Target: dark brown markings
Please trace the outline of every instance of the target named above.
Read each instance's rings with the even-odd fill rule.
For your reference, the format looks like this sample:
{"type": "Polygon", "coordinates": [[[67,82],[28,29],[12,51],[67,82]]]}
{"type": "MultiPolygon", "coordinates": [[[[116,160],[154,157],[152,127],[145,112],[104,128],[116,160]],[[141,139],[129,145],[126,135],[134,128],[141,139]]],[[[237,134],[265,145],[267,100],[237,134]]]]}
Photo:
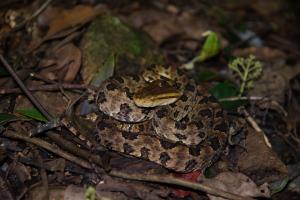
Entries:
{"type": "Polygon", "coordinates": [[[194,169],[197,164],[198,163],[194,160],[189,160],[186,164],[185,166],[185,170],[188,171],[190,171],[194,169]]]}
{"type": "Polygon", "coordinates": [[[191,91],[191,92],[195,91],[195,86],[192,84],[188,83],[186,86],[186,90],[191,91]]]}
{"type": "Polygon", "coordinates": [[[108,123],[106,123],[102,121],[100,121],[97,126],[98,130],[104,130],[106,128],[111,128],[111,125],[108,123]]]}
{"type": "Polygon", "coordinates": [[[145,109],[141,109],[141,112],[146,115],[149,114],[150,110],[151,112],[151,109],[143,108],[145,109]]]}
{"type": "Polygon", "coordinates": [[[180,76],[184,75],[184,72],[181,70],[177,70],[178,75],[180,76]]]}
{"type": "Polygon", "coordinates": [[[175,137],[178,138],[180,140],[184,140],[188,138],[186,136],[182,134],[177,133],[173,135],[177,136],[175,137]]]}
{"type": "Polygon", "coordinates": [[[199,110],[198,114],[204,117],[210,117],[208,118],[212,117],[213,114],[211,110],[209,109],[202,109],[204,110],[199,110]]]}
{"type": "Polygon", "coordinates": [[[133,80],[138,82],[139,80],[140,82],[140,77],[137,75],[132,75],[132,78],[133,80]]]}
{"type": "Polygon", "coordinates": [[[141,158],[145,159],[149,159],[149,155],[150,149],[146,148],[147,147],[142,147],[141,150],[141,158]]]}
{"type": "Polygon", "coordinates": [[[112,149],[112,142],[111,142],[107,140],[104,141],[104,146],[108,149],[112,149]]]}
{"type": "Polygon", "coordinates": [[[198,135],[196,135],[202,139],[206,137],[206,136],[205,132],[199,131],[198,135]]]}
{"type": "Polygon", "coordinates": [[[119,87],[115,84],[111,82],[110,83],[106,85],[107,90],[114,90],[118,88],[119,87]]]}
{"type": "Polygon", "coordinates": [[[169,155],[167,154],[169,153],[164,152],[160,154],[160,160],[161,164],[165,166],[167,162],[167,161],[171,159],[169,155]]]}
{"type": "Polygon", "coordinates": [[[218,102],[216,98],[212,95],[208,96],[208,101],[210,102],[217,103],[218,102]]]}
{"type": "Polygon", "coordinates": [[[126,96],[130,99],[132,99],[134,95],[132,92],[130,92],[129,88],[126,87],[125,90],[126,96]]]}
{"type": "Polygon", "coordinates": [[[204,103],[205,104],[209,102],[209,98],[208,97],[203,95],[203,93],[198,92],[200,93],[198,93],[197,91],[197,96],[202,96],[201,100],[197,103],[202,104],[204,103]]]}
{"type": "Polygon", "coordinates": [[[168,105],[173,108],[177,106],[176,103],[171,103],[173,104],[168,105]]]}
{"type": "Polygon", "coordinates": [[[188,98],[184,93],[180,98],[181,101],[185,102],[189,99],[188,98]]]}
{"type": "Polygon", "coordinates": [[[198,129],[202,129],[204,126],[204,125],[201,120],[198,120],[196,124],[196,125],[198,129]]]}
{"type": "MultiPolygon", "coordinates": [[[[201,100],[204,96],[203,93],[198,90],[197,91],[196,96],[201,97],[201,100]]],[[[200,102],[199,101],[199,103],[200,103],[200,102]]]]}
{"type": "Polygon", "coordinates": [[[169,142],[164,140],[160,140],[160,142],[161,146],[165,149],[171,149],[177,146],[177,144],[175,143],[169,142]]]}
{"type": "Polygon", "coordinates": [[[216,125],[214,128],[214,130],[217,130],[223,132],[227,132],[228,130],[228,124],[224,121],[222,122],[221,123],[216,125]]]}
{"type": "Polygon", "coordinates": [[[130,113],[132,112],[132,110],[129,106],[128,104],[124,103],[120,105],[120,114],[122,114],[126,116],[130,113]]]}
{"type": "Polygon", "coordinates": [[[153,126],[158,127],[159,125],[157,121],[156,120],[152,120],[153,126]]]}
{"type": "Polygon", "coordinates": [[[122,79],[120,76],[117,76],[113,79],[115,79],[120,83],[124,83],[123,77],[122,79]]]}
{"type": "Polygon", "coordinates": [[[139,126],[139,131],[143,132],[144,130],[144,125],[139,125],[138,128],[139,126]]]}
{"type": "Polygon", "coordinates": [[[175,122],[175,128],[181,130],[185,130],[187,127],[187,125],[183,123],[176,121],[175,122]]]}
{"type": "Polygon", "coordinates": [[[98,96],[97,102],[98,101],[97,103],[102,103],[108,100],[106,99],[105,94],[104,92],[100,92],[99,91],[98,96]]]}
{"type": "Polygon", "coordinates": [[[184,108],[185,112],[186,111],[189,109],[189,105],[186,105],[184,108]]]}
{"type": "Polygon", "coordinates": [[[162,108],[158,110],[157,113],[156,113],[159,118],[162,118],[167,115],[167,109],[166,108],[162,108]]]}
{"type": "Polygon", "coordinates": [[[199,156],[201,151],[200,152],[201,148],[201,146],[199,143],[198,145],[194,145],[189,147],[189,152],[191,155],[196,157],[199,156]]]}
{"type": "Polygon", "coordinates": [[[177,109],[174,113],[174,117],[177,118],[179,114],[179,111],[177,109]]]}
{"type": "Polygon", "coordinates": [[[218,139],[218,138],[215,137],[209,140],[210,144],[210,145],[213,149],[214,150],[216,151],[217,150],[220,148],[220,143],[218,139]]]}
{"type": "Polygon", "coordinates": [[[124,153],[129,154],[130,154],[134,151],[133,147],[129,144],[128,143],[124,143],[123,145],[124,153]]]}
{"type": "Polygon", "coordinates": [[[224,117],[224,112],[221,110],[220,110],[214,115],[217,117],[222,117],[220,118],[224,117]]]}
{"type": "Polygon", "coordinates": [[[133,140],[138,139],[138,134],[137,133],[127,132],[123,131],[125,132],[122,132],[122,136],[126,139],[129,140],[133,140]]]}

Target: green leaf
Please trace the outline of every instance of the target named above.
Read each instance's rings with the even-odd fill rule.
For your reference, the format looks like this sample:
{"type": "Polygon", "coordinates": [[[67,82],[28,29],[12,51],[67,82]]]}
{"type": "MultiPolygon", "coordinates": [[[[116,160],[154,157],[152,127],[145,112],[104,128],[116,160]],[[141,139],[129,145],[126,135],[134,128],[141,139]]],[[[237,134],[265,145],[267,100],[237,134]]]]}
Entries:
{"type": "Polygon", "coordinates": [[[220,53],[221,49],[221,46],[220,41],[216,33],[211,31],[207,31],[207,32],[203,34],[207,37],[202,48],[198,57],[200,57],[197,59],[201,62],[205,61],[206,60],[215,56],[220,53]]]}
{"type": "Polygon", "coordinates": [[[3,125],[8,122],[14,121],[18,119],[18,117],[12,114],[2,113],[0,113],[0,125],[3,125]]]}
{"type": "Polygon", "coordinates": [[[29,118],[30,118],[40,121],[45,122],[49,121],[36,109],[34,108],[31,108],[27,109],[20,109],[15,111],[20,114],[29,118]]]}
{"type": "Polygon", "coordinates": [[[283,179],[275,182],[270,185],[271,195],[271,196],[282,191],[287,186],[289,182],[289,178],[287,177],[286,177],[283,179]]]}
{"type": "MultiPolygon", "coordinates": [[[[224,98],[235,97],[238,95],[239,91],[237,87],[231,83],[227,82],[222,82],[210,89],[210,92],[219,100],[224,98]]],[[[235,100],[233,101],[220,101],[221,106],[225,109],[228,110],[234,110],[238,107],[248,102],[244,100],[235,100]]]]}
{"type": "Polygon", "coordinates": [[[200,75],[197,76],[197,80],[202,81],[208,81],[214,79],[217,75],[214,71],[205,69],[203,70],[202,70],[196,73],[200,75]]]}
{"type": "Polygon", "coordinates": [[[117,60],[117,56],[113,54],[111,54],[107,59],[104,64],[100,67],[98,69],[93,77],[92,82],[91,80],[91,85],[98,87],[96,86],[98,86],[105,80],[111,76],[112,76],[114,71],[117,60]]]}
{"type": "Polygon", "coordinates": [[[96,198],[96,191],[94,187],[90,186],[85,190],[85,200],[95,200],[96,198]]]}

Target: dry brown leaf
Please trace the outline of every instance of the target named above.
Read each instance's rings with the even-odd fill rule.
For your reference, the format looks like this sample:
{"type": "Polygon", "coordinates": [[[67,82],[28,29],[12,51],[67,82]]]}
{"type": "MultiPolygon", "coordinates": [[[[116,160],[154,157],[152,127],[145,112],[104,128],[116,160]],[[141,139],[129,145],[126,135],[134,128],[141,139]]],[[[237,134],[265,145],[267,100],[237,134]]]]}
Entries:
{"type": "Polygon", "coordinates": [[[245,143],[245,146],[247,150],[240,154],[238,161],[238,165],[239,171],[243,172],[254,180],[258,183],[269,182],[279,180],[287,175],[287,168],[283,162],[281,161],[273,150],[267,146],[264,137],[262,133],[258,132],[251,128],[249,128],[245,143]]]}
{"type": "Polygon", "coordinates": [[[61,31],[68,28],[75,27],[73,26],[84,24],[88,22],[101,13],[101,9],[98,8],[100,7],[95,7],[80,5],[77,6],[71,9],[63,11],[52,20],[49,25],[49,29],[43,40],[45,41],[45,40],[49,39],[56,34],[61,31]]]}
{"type": "Polygon", "coordinates": [[[39,66],[43,68],[44,68],[41,72],[40,74],[46,77],[51,80],[58,80],[62,81],[69,82],[73,81],[77,74],[79,70],[81,63],[81,50],[71,43],[70,43],[61,47],[56,50],[54,49],[52,53],[53,55],[48,58],[41,61],[39,66]]]}
{"type": "MultiPolygon", "coordinates": [[[[270,192],[266,183],[258,187],[250,178],[245,175],[241,173],[225,172],[219,174],[215,177],[211,179],[205,179],[204,182],[205,183],[213,187],[235,194],[245,197],[270,197],[270,192]]],[[[208,195],[208,197],[212,200],[224,200],[224,198],[218,197],[212,195],[208,195]]]]}
{"type": "Polygon", "coordinates": [[[114,179],[109,176],[103,176],[103,181],[99,183],[96,187],[96,189],[97,193],[108,192],[118,192],[126,195],[128,199],[136,199],[134,198],[146,200],[160,199],[164,199],[169,195],[170,191],[167,187],[157,186],[154,187],[149,184],[144,184],[140,182],[128,182],[117,179],[114,179]]]}

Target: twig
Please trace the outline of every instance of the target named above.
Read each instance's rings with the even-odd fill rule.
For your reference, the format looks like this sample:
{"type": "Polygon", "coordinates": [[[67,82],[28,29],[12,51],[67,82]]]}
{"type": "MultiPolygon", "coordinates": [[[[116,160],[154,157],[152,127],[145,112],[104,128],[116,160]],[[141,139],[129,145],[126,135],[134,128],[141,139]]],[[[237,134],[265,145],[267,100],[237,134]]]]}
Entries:
{"type": "Polygon", "coordinates": [[[252,96],[248,97],[244,97],[234,96],[236,97],[221,98],[217,100],[221,102],[228,101],[236,101],[241,100],[258,101],[270,101],[271,105],[272,104],[282,112],[284,116],[287,116],[287,112],[277,101],[270,99],[266,97],[252,96]]]}
{"type": "Polygon", "coordinates": [[[52,1],[53,0],[48,0],[42,4],[41,7],[40,7],[27,19],[26,19],[19,24],[14,27],[13,30],[14,31],[16,31],[24,27],[26,24],[27,23],[31,21],[37,17],[49,6],[52,1]]]}
{"type": "Polygon", "coordinates": [[[86,161],[82,159],[76,157],[71,154],[60,149],[56,146],[49,143],[38,138],[31,138],[27,136],[15,133],[16,132],[9,131],[5,131],[4,133],[3,131],[3,136],[14,139],[17,139],[34,144],[45,149],[62,157],[65,158],[65,159],[77,164],[82,167],[89,169],[92,169],[92,166],[86,161]]]}
{"type": "Polygon", "coordinates": [[[254,119],[248,112],[245,108],[241,108],[239,111],[240,113],[244,115],[246,119],[255,130],[257,132],[262,134],[264,138],[265,142],[268,147],[272,148],[272,146],[269,140],[263,131],[259,126],[254,119]]]}
{"type": "Polygon", "coordinates": [[[46,110],[36,99],[30,92],[20,79],[16,73],[14,72],[13,68],[9,65],[4,57],[0,54],[0,59],[2,63],[7,70],[11,75],[18,85],[26,95],[33,104],[49,121],[52,120],[52,117],[46,110]]]}
{"type": "MultiPolygon", "coordinates": [[[[61,90],[61,88],[69,90],[74,90],[76,89],[83,90],[87,89],[87,86],[80,84],[74,84],[64,83],[60,85],[56,84],[42,85],[35,86],[31,86],[27,88],[30,91],[57,91],[61,90]]],[[[0,94],[8,94],[23,93],[21,92],[23,91],[18,88],[11,88],[7,89],[0,89],[0,94]]]]}
{"type": "Polygon", "coordinates": [[[119,171],[112,170],[109,174],[113,176],[119,177],[132,180],[144,181],[162,183],[181,186],[188,188],[190,188],[196,190],[203,191],[210,194],[228,199],[237,200],[255,200],[252,198],[248,197],[244,197],[227,192],[216,188],[214,188],[202,183],[195,183],[177,178],[169,175],[141,174],[133,174],[131,173],[129,174],[119,171]]]}

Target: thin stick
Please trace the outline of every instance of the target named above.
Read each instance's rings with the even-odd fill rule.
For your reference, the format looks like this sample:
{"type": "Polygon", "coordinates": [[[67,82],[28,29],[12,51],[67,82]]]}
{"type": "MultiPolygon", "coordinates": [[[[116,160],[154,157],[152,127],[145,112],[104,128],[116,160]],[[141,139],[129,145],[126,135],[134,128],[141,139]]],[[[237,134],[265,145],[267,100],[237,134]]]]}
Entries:
{"type": "MultiPolygon", "coordinates": [[[[82,90],[88,89],[86,88],[88,87],[82,84],[74,84],[64,83],[60,85],[58,84],[41,85],[35,86],[29,86],[27,89],[30,91],[57,91],[61,90],[61,88],[69,90],[73,90],[77,89],[82,90]]],[[[23,93],[21,92],[23,91],[18,88],[11,88],[7,89],[0,89],[0,94],[8,94],[23,93]]]]}
{"type": "Polygon", "coordinates": [[[53,119],[52,117],[46,110],[36,99],[30,92],[27,88],[19,78],[12,68],[8,63],[4,57],[0,54],[0,59],[2,63],[7,70],[11,75],[18,85],[26,95],[33,104],[47,119],[47,120],[51,121],[53,119]]]}
{"type": "MultiPolygon", "coordinates": [[[[206,192],[213,195],[235,200],[254,200],[251,198],[243,197],[223,191],[219,189],[213,188],[205,184],[201,183],[194,183],[180,179],[167,175],[159,175],[151,174],[153,175],[145,174],[128,174],[118,171],[111,170],[110,175],[126,179],[142,181],[146,181],[169,184],[177,185],[192,189],[206,192]]],[[[18,139],[27,142],[31,143],[45,149],[66,159],[72,162],[77,164],[82,167],[89,169],[93,169],[89,162],[82,159],[76,157],[71,154],[60,149],[56,146],[49,143],[38,138],[31,138],[27,136],[16,133],[12,131],[3,131],[3,136],[14,139],[18,139]]]]}
{"type": "Polygon", "coordinates": [[[23,141],[28,142],[43,148],[68,160],[79,165],[80,166],[88,169],[92,169],[92,167],[89,162],[86,161],[82,159],[76,157],[71,154],[60,149],[58,147],[38,138],[31,138],[27,136],[15,133],[16,132],[9,131],[5,131],[4,133],[3,131],[3,136],[14,139],[18,139],[23,141]]]}
{"type": "Polygon", "coordinates": [[[254,119],[248,112],[245,108],[241,108],[239,112],[241,112],[245,117],[248,122],[255,130],[257,132],[262,134],[264,138],[266,145],[270,148],[272,148],[272,146],[268,138],[265,134],[264,132],[259,126],[254,119]]]}
{"type": "Polygon", "coordinates": [[[228,199],[237,200],[255,200],[252,198],[248,197],[244,197],[230,193],[227,192],[216,188],[214,188],[202,183],[195,183],[177,178],[174,177],[169,175],[160,175],[150,174],[152,175],[146,174],[129,174],[118,171],[112,170],[109,174],[113,176],[119,177],[132,180],[144,181],[162,183],[174,185],[184,186],[184,187],[206,192],[206,193],[221,197],[228,199]]]}
{"type": "Polygon", "coordinates": [[[261,101],[263,100],[268,101],[280,110],[284,115],[285,116],[287,116],[287,111],[285,111],[285,109],[276,101],[266,97],[253,96],[247,97],[241,97],[235,96],[237,97],[231,97],[218,99],[218,101],[222,102],[227,101],[235,101],[242,100],[257,101],[261,101]]]}

